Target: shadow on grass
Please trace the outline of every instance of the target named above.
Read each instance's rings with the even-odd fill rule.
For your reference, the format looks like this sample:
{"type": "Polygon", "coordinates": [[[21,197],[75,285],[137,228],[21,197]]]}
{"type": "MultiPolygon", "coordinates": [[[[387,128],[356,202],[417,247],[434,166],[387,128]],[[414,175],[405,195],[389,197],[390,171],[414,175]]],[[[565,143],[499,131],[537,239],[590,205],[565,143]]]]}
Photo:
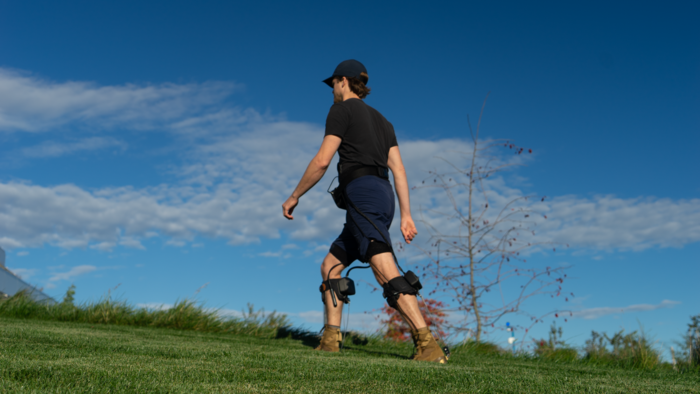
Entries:
{"type": "Polygon", "coordinates": [[[410,359],[410,357],[403,355],[395,353],[377,351],[373,350],[364,349],[359,347],[353,346],[349,346],[345,345],[344,349],[356,351],[374,355],[388,356],[399,359],[406,359],[404,360],[410,359]]]}
{"type": "Polygon", "coordinates": [[[320,344],[320,340],[317,334],[310,332],[306,330],[297,328],[289,327],[280,327],[277,332],[276,339],[284,339],[288,338],[301,341],[304,346],[316,348],[320,344]]]}
{"type": "MultiPolygon", "coordinates": [[[[365,337],[353,332],[344,332],[345,344],[344,342],[343,349],[361,352],[368,354],[386,356],[402,359],[410,359],[407,356],[395,353],[364,349],[361,347],[368,345],[370,341],[365,337]]],[[[307,347],[316,348],[320,343],[319,334],[302,329],[290,327],[282,327],[277,331],[276,339],[291,339],[301,341],[302,345],[307,347]]]]}

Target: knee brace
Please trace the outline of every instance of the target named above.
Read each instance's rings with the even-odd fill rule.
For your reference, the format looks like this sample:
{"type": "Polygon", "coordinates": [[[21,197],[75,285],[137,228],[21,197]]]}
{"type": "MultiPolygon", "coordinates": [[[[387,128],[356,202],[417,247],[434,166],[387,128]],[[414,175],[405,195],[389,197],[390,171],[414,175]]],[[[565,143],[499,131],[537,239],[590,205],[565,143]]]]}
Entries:
{"type": "Polygon", "coordinates": [[[384,290],[383,295],[390,307],[399,310],[398,305],[398,299],[400,294],[412,295],[416,295],[422,287],[416,275],[412,271],[408,271],[404,276],[397,277],[389,281],[382,286],[384,290]]]}
{"type": "MultiPolygon", "coordinates": [[[[349,296],[356,294],[355,293],[355,288],[354,283],[351,278],[345,277],[346,278],[334,279],[330,279],[322,283],[319,289],[322,294],[322,300],[325,304],[325,297],[324,295],[325,291],[330,290],[334,295],[332,293],[332,297],[336,297],[340,300],[345,303],[350,303],[349,296]]],[[[334,299],[334,306],[338,306],[336,304],[334,299]]]]}

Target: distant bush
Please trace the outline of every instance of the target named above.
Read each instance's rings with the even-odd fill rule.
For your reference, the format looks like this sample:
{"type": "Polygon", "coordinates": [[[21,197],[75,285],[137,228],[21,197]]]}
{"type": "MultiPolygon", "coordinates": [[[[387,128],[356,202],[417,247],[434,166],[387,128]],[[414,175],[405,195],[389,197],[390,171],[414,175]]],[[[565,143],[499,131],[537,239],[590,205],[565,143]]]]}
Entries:
{"type": "Polygon", "coordinates": [[[575,361],[579,359],[579,354],[577,350],[567,344],[562,340],[563,332],[562,328],[556,326],[556,323],[552,323],[548,339],[535,340],[535,354],[542,359],[554,361],[575,361]]]}
{"type": "Polygon", "coordinates": [[[252,305],[248,303],[248,311],[243,311],[241,318],[221,316],[218,310],[206,307],[202,304],[189,299],[178,301],[173,307],[165,309],[151,309],[136,307],[123,300],[113,300],[109,294],[98,301],[74,305],[75,286],[70,286],[62,302],[50,304],[36,302],[24,292],[20,292],[9,298],[0,300],[0,316],[6,317],[27,318],[96,324],[107,324],[180,329],[207,332],[246,334],[262,337],[276,337],[279,330],[291,325],[286,316],[272,312],[267,314],[262,310],[255,311],[252,305]]]}
{"type": "Polygon", "coordinates": [[[671,346],[671,352],[673,360],[673,369],[680,371],[693,371],[700,372],[700,315],[691,316],[691,323],[688,324],[688,329],[685,335],[683,335],[682,340],[677,342],[678,351],[677,354],[671,346]]]}
{"type": "Polygon", "coordinates": [[[612,364],[624,367],[631,367],[645,369],[652,369],[660,364],[660,356],[659,351],[652,346],[642,330],[641,334],[634,331],[625,335],[624,330],[620,330],[611,337],[604,333],[600,333],[592,331],[591,338],[586,341],[584,360],[592,363],[601,364],[612,364]]]}
{"type": "Polygon", "coordinates": [[[482,340],[479,342],[477,342],[472,338],[469,339],[461,343],[451,347],[451,352],[456,353],[454,354],[465,352],[463,353],[468,353],[482,355],[490,354],[493,355],[495,354],[500,355],[507,354],[508,352],[500,347],[496,344],[486,341],[482,340]]]}

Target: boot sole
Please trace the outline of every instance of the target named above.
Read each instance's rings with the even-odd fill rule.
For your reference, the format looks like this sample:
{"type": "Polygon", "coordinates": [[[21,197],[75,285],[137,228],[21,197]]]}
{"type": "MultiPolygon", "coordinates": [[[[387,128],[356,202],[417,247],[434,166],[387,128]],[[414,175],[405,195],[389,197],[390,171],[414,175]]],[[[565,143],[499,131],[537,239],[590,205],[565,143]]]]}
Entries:
{"type": "Polygon", "coordinates": [[[447,363],[447,359],[443,356],[437,358],[432,360],[426,359],[423,360],[419,359],[412,359],[412,361],[419,361],[430,362],[434,362],[442,364],[446,364],[447,363]]]}
{"type": "Polygon", "coordinates": [[[329,348],[331,349],[320,347],[318,347],[313,350],[329,352],[338,352],[340,351],[339,348],[329,348]]]}

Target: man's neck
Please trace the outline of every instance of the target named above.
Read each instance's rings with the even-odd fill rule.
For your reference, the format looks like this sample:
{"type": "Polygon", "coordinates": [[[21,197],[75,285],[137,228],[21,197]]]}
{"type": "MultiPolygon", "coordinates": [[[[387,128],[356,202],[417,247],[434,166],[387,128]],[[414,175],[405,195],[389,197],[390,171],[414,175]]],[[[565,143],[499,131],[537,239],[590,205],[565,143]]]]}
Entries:
{"type": "Polygon", "coordinates": [[[360,99],[358,95],[353,92],[351,92],[343,94],[343,101],[344,101],[355,98],[356,99],[360,99]]]}

